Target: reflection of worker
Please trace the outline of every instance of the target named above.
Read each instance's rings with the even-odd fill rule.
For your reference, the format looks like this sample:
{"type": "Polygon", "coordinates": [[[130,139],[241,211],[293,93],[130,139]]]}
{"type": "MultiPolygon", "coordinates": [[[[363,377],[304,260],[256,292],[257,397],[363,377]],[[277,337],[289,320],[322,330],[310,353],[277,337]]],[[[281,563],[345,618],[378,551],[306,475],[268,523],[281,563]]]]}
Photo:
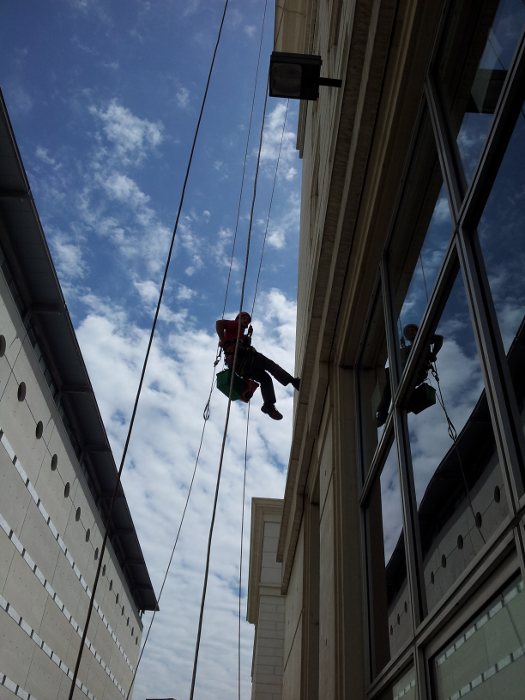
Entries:
{"type": "MultiPolygon", "coordinates": [[[[414,384],[414,388],[423,383],[427,377],[430,368],[443,344],[443,336],[438,334],[433,334],[430,340],[427,355],[424,363],[416,375],[414,384]]],[[[378,427],[382,426],[386,421],[391,398],[391,389],[389,375],[389,368],[385,368],[386,382],[383,391],[381,399],[376,412],[376,423],[378,427]]],[[[413,342],[418,332],[418,326],[415,324],[409,324],[404,327],[403,332],[404,338],[401,339],[400,355],[402,366],[404,367],[411,351],[413,342]],[[406,344],[405,339],[410,344],[406,344]]]]}
{"type": "Polygon", "coordinates": [[[230,369],[233,364],[236,343],[238,339],[238,351],[235,372],[246,379],[253,379],[260,383],[263,402],[261,410],[275,420],[280,420],[283,416],[275,407],[276,400],[272,378],[270,374],[283,385],[292,384],[297,391],[300,386],[300,378],[295,378],[274,362],[251,347],[251,337],[252,333],[251,318],[247,312],[242,312],[233,320],[216,320],[216,330],[220,340],[220,344],[224,351],[226,364],[230,369]]]}

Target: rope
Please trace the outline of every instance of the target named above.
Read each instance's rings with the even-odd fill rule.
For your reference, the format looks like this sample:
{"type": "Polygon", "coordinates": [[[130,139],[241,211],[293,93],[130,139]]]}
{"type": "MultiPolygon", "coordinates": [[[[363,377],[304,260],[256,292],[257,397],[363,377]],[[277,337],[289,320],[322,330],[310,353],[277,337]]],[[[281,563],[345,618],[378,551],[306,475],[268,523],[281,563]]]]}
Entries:
{"type": "MultiPolygon", "coordinates": [[[[460,451],[457,444],[458,434],[453,422],[449,415],[445,404],[445,400],[441,388],[436,361],[431,366],[430,371],[436,382],[438,394],[438,402],[444,413],[448,428],[448,433],[452,441],[455,448],[457,457],[468,503],[474,519],[474,523],[476,523],[476,515],[473,504],[460,451]]],[[[481,537],[486,544],[486,540],[480,527],[478,528],[481,537]]]]}
{"type": "Polygon", "coordinates": [[[264,29],[268,0],[265,0],[262,22],[261,23],[261,32],[257,62],[255,75],[254,88],[248,125],[248,131],[245,148],[240,192],[239,195],[233,241],[228,275],[223,309],[221,318],[224,318],[230,282],[239,224],[242,199],[243,195],[248,155],[249,144],[251,135],[255,101],[262,49],[264,34],[264,29]]]}
{"type": "MultiPolygon", "coordinates": [[[[210,417],[210,403],[215,384],[216,367],[220,361],[222,349],[218,346],[214,363],[213,375],[207,402],[203,410],[203,418],[204,422],[197,454],[184,508],[179,526],[161,587],[158,596],[158,602],[160,602],[178,543],[192,491],[203,443],[206,424],[210,417]]],[[[240,217],[240,210],[244,185],[249,142],[251,134],[256,91],[262,48],[264,28],[267,4],[266,0],[261,28],[261,36],[255,76],[255,84],[250,114],[248,133],[244,157],[244,165],[243,169],[233,245],[230,260],[222,317],[224,317],[232,268],[235,245],[240,217]]],[[[141,650],[130,685],[126,700],[128,700],[147,644],[157,611],[154,611],[141,650]]]]}
{"type": "Polygon", "coordinates": [[[280,161],[288,112],[289,100],[286,101],[286,109],[283,124],[277,160],[274,175],[272,188],[268,212],[262,246],[259,265],[257,274],[252,307],[251,311],[251,315],[253,315],[258,289],[267,236],[273,201],[276,184],[278,168],[280,161]]]}
{"type": "MultiPolygon", "coordinates": [[[[224,429],[216,484],[213,507],[208,539],[208,543],[204,578],[200,609],[198,628],[190,693],[190,700],[193,700],[195,687],[203,619],[209,572],[211,549],[222,470],[231,406],[231,396],[239,346],[236,344],[232,366],[232,374],[224,429]]],[[[246,284],[247,273],[251,244],[255,201],[256,197],[259,170],[268,94],[266,91],[260,136],[254,183],[247,238],[247,242],[239,311],[239,315],[243,308],[246,284]]],[[[239,329],[240,327],[240,316],[239,318],[239,329]]]]}
{"type": "Polygon", "coordinates": [[[78,654],[73,674],[68,699],[72,700],[88,629],[94,604],[95,596],[99,580],[111,522],[111,516],[121,482],[121,478],[131,437],[150,353],[160,310],[177,232],[194,153],[206,102],[213,69],[219,45],[229,0],[225,0],[223,12],[208,74],[205,89],[195,130],[185,175],[175,222],[159,294],[158,302],[154,316],[147,348],[126,439],[114,489],[108,511],[104,534],[95,578],[78,654]]]}
{"type": "MultiPolygon", "coordinates": [[[[190,482],[186,499],[181,518],[164,576],[157,600],[160,602],[172,563],[189,503],[198,465],[203,444],[206,425],[210,415],[209,410],[209,404],[214,387],[215,379],[215,364],[207,404],[208,410],[204,417],[204,421],[201,433],[199,445],[190,482]]],[[[153,612],[147,631],[146,636],[139,655],[126,697],[126,700],[129,700],[133,686],[150,634],[158,609],[153,612]]]]}
{"type": "Polygon", "coordinates": [[[244,464],[242,499],[241,532],[240,541],[239,585],[238,588],[238,700],[241,700],[241,609],[242,587],[243,544],[244,530],[245,507],[246,487],[247,463],[248,442],[250,413],[250,403],[248,403],[245,443],[244,464]]]}

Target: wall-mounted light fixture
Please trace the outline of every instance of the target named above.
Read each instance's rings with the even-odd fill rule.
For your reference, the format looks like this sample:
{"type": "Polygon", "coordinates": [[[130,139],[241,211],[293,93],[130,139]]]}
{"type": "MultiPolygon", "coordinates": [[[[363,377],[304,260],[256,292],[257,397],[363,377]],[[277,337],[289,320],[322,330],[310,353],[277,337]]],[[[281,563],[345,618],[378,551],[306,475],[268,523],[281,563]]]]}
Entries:
{"type": "Polygon", "coordinates": [[[317,100],[319,96],[319,86],[341,87],[342,81],[337,79],[325,78],[320,76],[322,61],[321,56],[278,52],[273,51],[270,60],[269,83],[269,95],[275,97],[310,100],[317,100]]]}

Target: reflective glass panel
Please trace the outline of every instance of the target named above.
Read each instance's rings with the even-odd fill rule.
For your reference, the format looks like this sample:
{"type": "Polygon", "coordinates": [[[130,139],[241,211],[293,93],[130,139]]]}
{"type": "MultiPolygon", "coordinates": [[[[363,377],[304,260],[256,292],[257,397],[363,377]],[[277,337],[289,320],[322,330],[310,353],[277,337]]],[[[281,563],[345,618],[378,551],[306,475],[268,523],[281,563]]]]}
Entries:
{"type": "Polygon", "coordinates": [[[471,180],[489,130],[504,81],[512,61],[525,21],[525,5],[522,0],[466,0],[451,4],[440,52],[437,74],[438,83],[461,157],[467,181],[471,180]]]}
{"type": "MultiPolygon", "coordinates": [[[[397,331],[401,344],[407,343],[402,332],[407,324],[419,326],[433,290],[451,238],[453,224],[445,188],[443,184],[433,134],[427,114],[422,119],[394,232],[388,254],[388,261],[397,331]]],[[[401,362],[407,359],[402,356],[401,362]]]]}
{"type": "Polygon", "coordinates": [[[383,309],[383,304],[378,294],[370,322],[367,326],[367,333],[360,359],[359,368],[359,380],[361,408],[361,433],[365,468],[369,467],[379,440],[383,432],[390,401],[391,392],[390,385],[390,374],[388,369],[387,350],[383,309]]]}
{"type": "Polygon", "coordinates": [[[372,657],[374,673],[378,673],[410,637],[412,630],[412,620],[407,575],[402,515],[402,508],[396,448],[394,443],[389,452],[380,477],[374,487],[367,508],[367,519],[369,550],[370,598],[370,617],[372,624],[373,653],[372,657]]]}
{"type": "Polygon", "coordinates": [[[523,168],[525,148],[525,118],[523,108],[478,227],[478,236],[484,259],[493,300],[505,351],[507,356],[519,409],[523,413],[525,398],[525,238],[525,177],[523,168]]]}
{"type": "Polygon", "coordinates": [[[520,700],[524,697],[525,659],[525,598],[523,581],[519,581],[510,585],[461,630],[460,634],[454,639],[431,660],[434,679],[435,700],[458,700],[466,696],[471,700],[481,700],[496,698],[503,700],[520,700]]]}
{"type": "Polygon", "coordinates": [[[412,666],[408,671],[392,684],[394,685],[382,694],[380,700],[416,700],[416,683],[415,670],[412,666]]]}
{"type": "Polygon", "coordinates": [[[471,324],[462,279],[458,276],[437,327],[428,345],[422,348],[420,367],[414,380],[416,387],[407,399],[409,435],[419,520],[427,606],[429,610],[439,601],[488,539],[507,511],[492,427],[485,396],[481,370],[471,324]],[[429,349],[437,336],[441,339],[442,345],[434,363],[429,349]]]}

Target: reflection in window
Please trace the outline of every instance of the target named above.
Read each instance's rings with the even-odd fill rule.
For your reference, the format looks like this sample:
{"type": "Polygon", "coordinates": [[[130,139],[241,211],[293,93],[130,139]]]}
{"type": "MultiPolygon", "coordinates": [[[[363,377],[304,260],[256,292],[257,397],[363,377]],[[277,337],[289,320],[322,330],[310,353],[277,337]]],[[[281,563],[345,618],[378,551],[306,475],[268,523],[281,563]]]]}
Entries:
{"type": "Polygon", "coordinates": [[[443,185],[438,197],[423,241],[416,259],[414,254],[415,250],[411,251],[412,267],[403,271],[406,276],[411,275],[410,283],[401,307],[397,322],[398,334],[408,324],[414,324],[419,325],[432,291],[451,236],[452,226],[452,221],[444,187],[443,185]]]}
{"type": "Polygon", "coordinates": [[[386,401],[386,408],[385,415],[380,418],[378,414],[381,405],[385,405],[385,396],[390,397],[390,374],[388,369],[386,340],[382,299],[378,295],[367,331],[364,347],[360,358],[359,379],[361,401],[362,431],[362,442],[364,450],[364,461],[366,465],[370,465],[379,438],[382,433],[390,400],[386,401]]]}
{"type": "Polygon", "coordinates": [[[412,666],[404,675],[394,682],[393,686],[381,695],[381,700],[408,700],[416,700],[416,683],[415,670],[412,666]]]}
{"type": "Polygon", "coordinates": [[[521,700],[523,696],[523,680],[525,676],[525,598],[523,581],[519,581],[512,584],[495,599],[464,628],[459,635],[434,657],[432,664],[434,674],[435,696],[438,700],[458,700],[466,695],[474,700],[478,698],[503,698],[507,700],[521,700]]]}
{"type": "Polygon", "coordinates": [[[471,180],[493,119],[495,108],[525,22],[525,5],[522,0],[472,0],[459,3],[452,3],[441,48],[437,77],[462,160],[467,180],[471,180]],[[473,17],[477,17],[477,22],[472,21],[473,17]]]}
{"type": "Polygon", "coordinates": [[[408,423],[420,532],[427,606],[429,611],[462,573],[467,565],[480,550],[507,512],[505,499],[501,498],[502,482],[491,422],[482,381],[481,370],[472,330],[462,281],[458,276],[436,330],[445,340],[434,367],[438,370],[426,380],[436,389],[436,403],[417,414],[408,413],[408,423]]]}
{"type": "Polygon", "coordinates": [[[525,392],[523,367],[525,363],[525,238],[523,234],[525,227],[525,180],[523,172],[523,154],[525,146],[525,120],[522,110],[508,148],[478,228],[478,235],[485,262],[490,287],[505,351],[507,355],[520,412],[523,412],[525,392]]]}
{"type": "Polygon", "coordinates": [[[425,114],[422,119],[399,212],[397,217],[391,245],[388,252],[388,261],[398,336],[402,338],[402,329],[408,324],[420,325],[427,303],[432,292],[452,234],[452,221],[445,188],[442,181],[434,139],[428,116],[425,114]]]}
{"type": "Polygon", "coordinates": [[[394,443],[390,449],[380,477],[374,486],[367,507],[367,524],[369,531],[370,593],[370,615],[372,622],[372,633],[374,646],[373,665],[375,673],[379,672],[409,638],[412,632],[412,621],[408,585],[403,531],[402,508],[396,449],[394,443]]]}

